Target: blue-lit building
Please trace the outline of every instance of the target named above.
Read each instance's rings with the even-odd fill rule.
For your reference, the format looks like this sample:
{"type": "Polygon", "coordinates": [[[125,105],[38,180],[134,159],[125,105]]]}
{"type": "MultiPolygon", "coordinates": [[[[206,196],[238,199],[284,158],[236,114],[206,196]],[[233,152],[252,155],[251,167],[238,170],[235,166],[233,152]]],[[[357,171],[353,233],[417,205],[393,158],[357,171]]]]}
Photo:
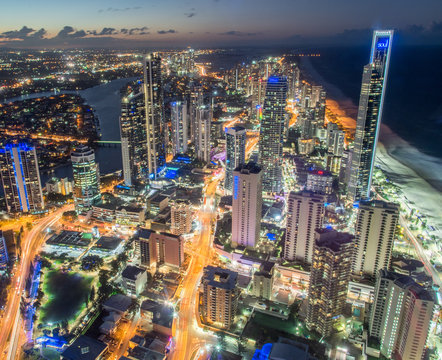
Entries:
{"type": "Polygon", "coordinates": [[[286,77],[276,76],[270,76],[267,82],[263,113],[261,124],[259,143],[259,163],[263,171],[263,191],[271,193],[279,193],[282,188],[282,164],[283,142],[283,135],[286,122],[286,117],[287,81],[286,77]]]}
{"type": "Polygon", "coordinates": [[[349,198],[353,201],[357,201],[361,199],[370,197],[370,190],[377,143],[381,119],[388,72],[393,34],[393,30],[374,30],[370,61],[364,68],[358,112],[354,145],[348,190],[349,198]]]}
{"type": "Polygon", "coordinates": [[[308,345],[297,342],[289,339],[283,338],[279,338],[277,343],[267,343],[263,345],[261,349],[257,349],[254,354],[252,360],[311,360],[316,359],[309,354],[309,349],[308,345]]]}
{"type": "Polygon", "coordinates": [[[0,230],[0,271],[7,269],[9,261],[8,252],[5,238],[4,238],[2,230],[0,230]]]}
{"type": "Polygon", "coordinates": [[[232,191],[233,177],[233,173],[234,169],[241,165],[245,163],[246,143],[246,128],[239,126],[234,126],[226,129],[225,133],[226,143],[226,159],[225,182],[225,190],[230,193],[232,191]]]}
{"type": "Polygon", "coordinates": [[[43,198],[37,157],[35,147],[29,145],[24,143],[18,144],[8,144],[0,149],[0,169],[2,182],[6,203],[8,213],[33,212],[37,212],[44,209],[44,202],[43,198]]]}

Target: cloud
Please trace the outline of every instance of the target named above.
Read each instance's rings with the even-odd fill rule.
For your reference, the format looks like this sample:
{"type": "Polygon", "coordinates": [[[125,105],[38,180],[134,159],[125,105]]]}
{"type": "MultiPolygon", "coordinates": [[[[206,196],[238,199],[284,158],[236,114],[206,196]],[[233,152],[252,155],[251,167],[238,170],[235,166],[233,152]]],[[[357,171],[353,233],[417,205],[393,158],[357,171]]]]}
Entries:
{"type": "Polygon", "coordinates": [[[86,36],[87,34],[84,30],[80,30],[76,31],[72,26],[63,26],[65,27],[61,30],[59,32],[56,37],[62,39],[77,38],[81,38],[86,36]]]}
{"type": "Polygon", "coordinates": [[[24,26],[19,30],[17,30],[7,31],[0,34],[0,37],[10,39],[23,39],[27,37],[30,34],[34,32],[35,32],[35,30],[26,26],[24,26]]]}
{"type": "Polygon", "coordinates": [[[170,30],[161,30],[156,32],[161,35],[166,34],[174,34],[179,32],[173,29],[168,29],[170,30]]]}
{"type": "Polygon", "coordinates": [[[99,13],[108,12],[124,12],[132,10],[137,10],[143,8],[139,6],[134,6],[136,7],[131,7],[119,8],[109,7],[105,9],[99,9],[98,11],[99,13]]]}
{"type": "Polygon", "coordinates": [[[118,34],[118,32],[115,28],[105,27],[104,27],[100,33],[97,35],[111,35],[118,34]]]}
{"type": "Polygon", "coordinates": [[[259,33],[253,32],[244,32],[233,30],[225,32],[221,33],[218,33],[218,35],[229,36],[255,36],[259,35],[259,33]]]}
{"type": "Polygon", "coordinates": [[[132,28],[128,30],[127,29],[123,29],[128,31],[125,32],[121,32],[124,34],[133,35],[140,35],[149,34],[149,32],[147,32],[148,28],[149,27],[143,26],[145,27],[137,28],[132,28]]]}
{"type": "Polygon", "coordinates": [[[191,13],[187,13],[183,14],[187,16],[185,17],[191,18],[195,16],[196,14],[196,12],[189,12],[191,13]]]}

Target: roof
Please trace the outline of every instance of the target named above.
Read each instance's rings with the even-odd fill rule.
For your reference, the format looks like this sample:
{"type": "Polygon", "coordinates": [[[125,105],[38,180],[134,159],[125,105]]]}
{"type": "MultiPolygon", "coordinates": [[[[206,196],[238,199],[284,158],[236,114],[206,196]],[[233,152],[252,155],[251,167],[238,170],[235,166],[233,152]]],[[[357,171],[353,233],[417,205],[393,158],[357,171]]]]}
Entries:
{"type": "Polygon", "coordinates": [[[80,335],[61,355],[62,359],[77,360],[95,360],[107,349],[107,345],[105,343],[84,335],[80,335]]]}
{"type": "Polygon", "coordinates": [[[207,282],[211,286],[228,290],[231,290],[235,288],[237,284],[238,273],[225,269],[218,267],[210,266],[206,266],[204,270],[203,280],[207,282]]]}
{"type": "Polygon", "coordinates": [[[243,174],[257,174],[261,172],[261,169],[256,163],[252,162],[248,162],[247,164],[243,164],[234,169],[235,172],[240,172],[243,174]]]}
{"type": "Polygon", "coordinates": [[[123,239],[121,239],[117,237],[106,236],[102,236],[96,243],[94,247],[95,248],[99,248],[107,250],[115,250],[120,244],[122,240],[123,239]]]}
{"type": "Polygon", "coordinates": [[[163,326],[167,328],[172,328],[174,310],[173,307],[167,306],[163,304],[150,300],[145,300],[141,305],[141,311],[147,311],[152,312],[153,316],[152,319],[152,323],[163,326]]]}
{"type": "Polygon", "coordinates": [[[138,231],[138,238],[147,239],[149,239],[151,234],[156,232],[150,229],[144,228],[140,228],[138,231]]]}
{"type": "Polygon", "coordinates": [[[136,281],[140,274],[141,274],[145,272],[145,270],[136,266],[129,265],[123,270],[122,275],[122,277],[128,279],[136,281]]]}
{"type": "Polygon", "coordinates": [[[108,298],[103,304],[104,307],[107,307],[116,310],[120,312],[124,312],[128,310],[128,309],[132,303],[132,299],[130,297],[120,294],[115,294],[108,298]]]}
{"type": "Polygon", "coordinates": [[[316,229],[316,246],[321,247],[321,248],[325,247],[329,249],[334,252],[339,252],[343,250],[347,244],[351,244],[354,239],[354,235],[350,234],[351,233],[339,232],[330,228],[326,228],[322,229],[316,229]]]}

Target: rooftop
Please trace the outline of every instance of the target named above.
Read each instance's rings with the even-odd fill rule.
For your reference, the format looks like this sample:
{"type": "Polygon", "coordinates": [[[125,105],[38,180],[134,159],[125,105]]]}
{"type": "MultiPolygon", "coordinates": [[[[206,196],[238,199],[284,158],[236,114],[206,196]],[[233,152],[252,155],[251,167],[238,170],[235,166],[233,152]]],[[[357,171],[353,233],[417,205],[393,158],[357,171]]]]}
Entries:
{"type": "Polygon", "coordinates": [[[108,298],[103,304],[104,307],[108,307],[112,309],[119,310],[117,311],[123,312],[127,311],[131,304],[132,304],[132,300],[130,297],[120,294],[115,294],[108,298]]]}
{"type": "Polygon", "coordinates": [[[145,270],[136,266],[129,265],[123,270],[122,275],[122,277],[128,279],[136,281],[140,274],[141,274],[145,272],[145,270]]]}
{"type": "Polygon", "coordinates": [[[100,357],[101,354],[106,350],[107,346],[105,343],[84,335],[80,335],[61,355],[61,359],[78,360],[94,360],[100,357]]]}
{"type": "Polygon", "coordinates": [[[252,162],[248,162],[247,164],[243,164],[234,169],[235,172],[240,172],[243,174],[257,174],[261,172],[261,169],[256,163],[252,162]]]}
{"type": "Polygon", "coordinates": [[[211,266],[206,266],[204,270],[203,280],[207,282],[211,286],[228,290],[231,290],[235,288],[237,283],[238,273],[225,269],[217,267],[211,266]]]}

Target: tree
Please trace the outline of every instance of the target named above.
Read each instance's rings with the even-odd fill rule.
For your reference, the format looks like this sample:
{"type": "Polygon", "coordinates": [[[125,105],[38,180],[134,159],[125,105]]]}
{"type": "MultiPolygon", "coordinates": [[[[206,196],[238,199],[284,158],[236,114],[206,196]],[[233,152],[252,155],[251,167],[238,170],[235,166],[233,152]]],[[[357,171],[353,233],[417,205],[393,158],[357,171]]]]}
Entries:
{"type": "Polygon", "coordinates": [[[247,339],[245,337],[241,336],[237,339],[237,348],[238,352],[240,355],[244,355],[246,353],[246,349],[247,339]]]}
{"type": "Polygon", "coordinates": [[[89,296],[90,301],[93,302],[95,297],[95,293],[96,291],[94,286],[92,286],[89,296]]]}

